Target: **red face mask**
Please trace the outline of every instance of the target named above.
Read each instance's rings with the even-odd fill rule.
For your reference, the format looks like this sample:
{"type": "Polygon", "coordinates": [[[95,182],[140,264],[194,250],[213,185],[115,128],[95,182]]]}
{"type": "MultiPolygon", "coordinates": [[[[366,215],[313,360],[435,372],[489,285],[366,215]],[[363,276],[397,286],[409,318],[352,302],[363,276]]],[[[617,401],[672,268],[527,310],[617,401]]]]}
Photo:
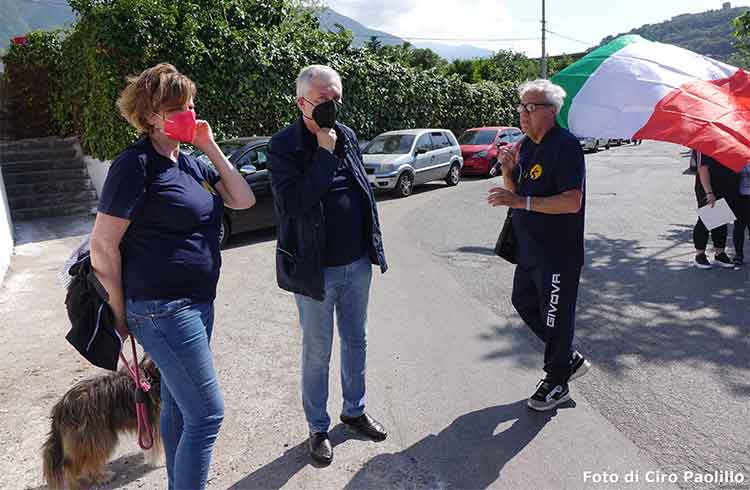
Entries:
{"type": "Polygon", "coordinates": [[[165,120],[164,129],[165,134],[170,138],[176,141],[187,143],[192,143],[195,137],[197,127],[195,110],[189,110],[173,114],[170,118],[165,120]]]}

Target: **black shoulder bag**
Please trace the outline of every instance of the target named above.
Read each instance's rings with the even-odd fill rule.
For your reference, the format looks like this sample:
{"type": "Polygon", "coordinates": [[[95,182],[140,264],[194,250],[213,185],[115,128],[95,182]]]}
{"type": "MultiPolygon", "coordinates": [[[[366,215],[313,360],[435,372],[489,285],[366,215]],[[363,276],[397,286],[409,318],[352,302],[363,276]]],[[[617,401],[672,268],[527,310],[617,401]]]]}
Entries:
{"type": "MultiPolygon", "coordinates": [[[[68,276],[64,282],[67,286],[65,303],[71,327],[65,338],[82,356],[92,364],[105,369],[116,371],[122,342],[115,328],[114,315],[109,305],[109,295],[94,273],[91,262],[88,237],[76,251],[64,270],[68,276]]],[[[138,156],[146,166],[146,179],[144,183],[147,193],[154,178],[155,170],[144,154],[138,156]]]]}
{"type": "MultiPolygon", "coordinates": [[[[494,251],[496,255],[504,259],[512,264],[517,264],[517,241],[513,231],[512,220],[512,215],[513,209],[509,207],[507,213],[506,217],[496,243],[494,251]]],[[[520,182],[522,171],[519,171],[518,184],[520,182]]]]}

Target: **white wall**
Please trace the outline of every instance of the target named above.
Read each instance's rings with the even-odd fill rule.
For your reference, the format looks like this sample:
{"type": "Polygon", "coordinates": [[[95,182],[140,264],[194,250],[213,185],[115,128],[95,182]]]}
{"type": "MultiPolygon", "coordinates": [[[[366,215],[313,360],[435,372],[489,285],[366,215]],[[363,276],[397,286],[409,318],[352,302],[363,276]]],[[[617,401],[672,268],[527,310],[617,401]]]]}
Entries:
{"type": "Polygon", "coordinates": [[[10,264],[14,249],[13,226],[7,197],[4,183],[1,171],[0,174],[0,283],[1,285],[10,264]]]}
{"type": "Polygon", "coordinates": [[[110,160],[102,161],[88,156],[84,156],[84,162],[86,163],[88,172],[98,197],[100,197],[103,185],[107,175],[111,162],[110,160]]]}

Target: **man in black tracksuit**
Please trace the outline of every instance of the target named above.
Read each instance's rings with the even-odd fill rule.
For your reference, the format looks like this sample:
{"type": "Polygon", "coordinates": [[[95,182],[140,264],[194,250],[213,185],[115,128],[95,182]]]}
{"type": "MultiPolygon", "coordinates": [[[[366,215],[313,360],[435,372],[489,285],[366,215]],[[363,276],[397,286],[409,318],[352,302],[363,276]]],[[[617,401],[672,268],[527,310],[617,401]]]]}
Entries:
{"type": "Polygon", "coordinates": [[[590,363],[572,347],[574,334],[575,312],[580,274],[583,263],[583,245],[585,198],[585,162],[578,138],[556,124],[556,116],[563,103],[565,91],[545,79],[525,83],[519,89],[521,103],[518,107],[522,128],[527,136],[515,147],[501,155],[504,188],[491,188],[488,202],[494,206],[508,206],[513,208],[512,223],[517,242],[518,265],[514,277],[512,302],[522,319],[545,344],[544,367],[546,375],[528,401],[528,406],[535,410],[550,410],[570,399],[568,381],[581,376],[590,369],[590,363]]]}

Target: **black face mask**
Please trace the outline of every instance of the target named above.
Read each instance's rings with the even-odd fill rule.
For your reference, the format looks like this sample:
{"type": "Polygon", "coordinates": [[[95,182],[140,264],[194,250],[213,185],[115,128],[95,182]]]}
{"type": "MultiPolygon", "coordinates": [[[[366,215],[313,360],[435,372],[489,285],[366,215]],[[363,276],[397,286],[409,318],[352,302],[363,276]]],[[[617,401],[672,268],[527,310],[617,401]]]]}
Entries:
{"type": "MultiPolygon", "coordinates": [[[[332,99],[315,106],[312,112],[312,118],[320,128],[334,128],[337,118],[341,111],[342,104],[335,100],[332,99]]],[[[309,100],[305,99],[308,103],[313,104],[309,100]]]]}

